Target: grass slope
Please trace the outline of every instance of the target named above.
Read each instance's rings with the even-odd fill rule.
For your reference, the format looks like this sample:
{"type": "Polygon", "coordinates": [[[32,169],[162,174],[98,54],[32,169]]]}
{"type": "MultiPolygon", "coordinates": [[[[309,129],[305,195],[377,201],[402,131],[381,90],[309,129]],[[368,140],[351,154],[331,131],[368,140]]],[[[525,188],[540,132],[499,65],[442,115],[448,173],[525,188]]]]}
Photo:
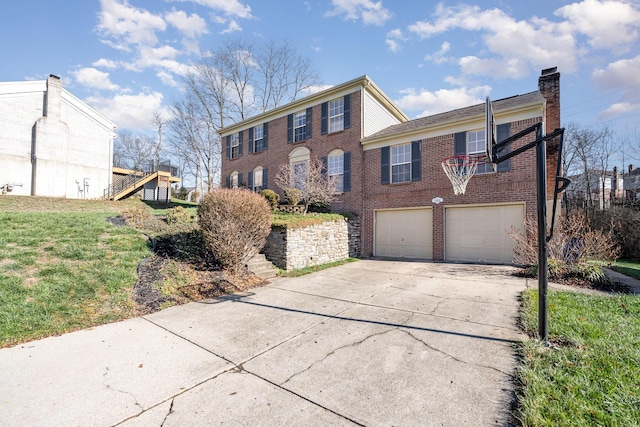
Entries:
{"type": "Polygon", "coordinates": [[[130,298],[135,282],[138,263],[151,253],[146,238],[137,231],[126,227],[116,227],[106,221],[107,217],[118,215],[125,208],[142,204],[137,199],[120,202],[77,200],[38,197],[0,196],[0,347],[12,345],[20,342],[113,321],[135,315],[135,307],[130,298]]]}
{"type": "MultiPolygon", "coordinates": [[[[547,348],[535,341],[523,342],[520,348],[522,363],[517,373],[517,379],[520,386],[518,416],[524,426],[640,426],[640,298],[632,295],[621,295],[602,297],[564,292],[549,292],[549,336],[551,342],[557,344],[559,348],[547,348]]],[[[521,320],[525,331],[534,337],[537,332],[537,292],[528,291],[523,294],[521,320]]]]}

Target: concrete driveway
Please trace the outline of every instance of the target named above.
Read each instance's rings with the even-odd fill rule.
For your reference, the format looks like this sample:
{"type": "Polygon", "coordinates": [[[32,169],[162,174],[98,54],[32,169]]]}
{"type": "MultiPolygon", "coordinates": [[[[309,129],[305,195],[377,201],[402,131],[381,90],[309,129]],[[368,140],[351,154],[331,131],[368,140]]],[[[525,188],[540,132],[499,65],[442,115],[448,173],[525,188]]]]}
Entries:
{"type": "Polygon", "coordinates": [[[272,284],[248,293],[171,308],[151,315],[0,350],[0,425],[122,425],[126,426],[243,425],[326,425],[415,426],[506,425],[509,421],[508,411],[512,396],[511,376],[515,368],[514,343],[526,338],[515,328],[519,293],[525,288],[527,280],[511,276],[511,267],[374,260],[364,260],[301,277],[273,279],[272,284]]]}

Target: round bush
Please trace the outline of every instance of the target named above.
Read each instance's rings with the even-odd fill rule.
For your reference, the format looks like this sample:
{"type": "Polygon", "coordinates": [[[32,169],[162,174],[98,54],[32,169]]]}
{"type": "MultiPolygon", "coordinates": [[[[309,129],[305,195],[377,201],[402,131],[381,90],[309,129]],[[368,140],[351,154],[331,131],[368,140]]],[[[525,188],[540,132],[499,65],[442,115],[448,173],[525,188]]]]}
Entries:
{"type": "Polygon", "coordinates": [[[267,199],[272,209],[275,209],[278,205],[280,198],[280,196],[272,190],[268,189],[264,189],[260,194],[267,199]]]}
{"type": "Polygon", "coordinates": [[[238,273],[242,270],[246,262],[261,250],[271,229],[271,211],[270,206],[266,199],[257,193],[242,189],[217,189],[205,195],[198,207],[199,224],[206,247],[225,269],[238,273]]]}
{"type": "Polygon", "coordinates": [[[166,219],[167,223],[171,224],[186,223],[192,222],[192,217],[190,212],[186,209],[181,206],[178,206],[167,210],[166,219]]]}

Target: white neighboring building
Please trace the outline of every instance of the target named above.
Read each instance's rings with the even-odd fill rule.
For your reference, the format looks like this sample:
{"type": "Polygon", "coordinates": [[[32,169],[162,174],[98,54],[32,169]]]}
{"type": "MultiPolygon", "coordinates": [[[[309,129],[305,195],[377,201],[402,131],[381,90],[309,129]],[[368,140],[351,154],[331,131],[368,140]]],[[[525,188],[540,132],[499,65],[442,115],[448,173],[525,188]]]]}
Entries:
{"type": "Polygon", "coordinates": [[[73,198],[100,198],[112,179],[113,145],[116,125],[63,88],[59,77],[51,75],[47,80],[0,83],[0,187],[9,184],[12,189],[11,194],[73,198]]]}

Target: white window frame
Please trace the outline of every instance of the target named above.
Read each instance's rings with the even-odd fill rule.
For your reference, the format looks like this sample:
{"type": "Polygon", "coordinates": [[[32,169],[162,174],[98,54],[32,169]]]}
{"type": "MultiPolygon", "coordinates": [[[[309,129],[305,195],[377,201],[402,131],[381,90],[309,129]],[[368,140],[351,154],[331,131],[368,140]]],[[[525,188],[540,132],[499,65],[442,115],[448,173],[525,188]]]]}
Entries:
{"type": "Polygon", "coordinates": [[[412,146],[410,142],[406,144],[391,146],[390,151],[390,183],[400,183],[411,182],[412,146]],[[394,167],[399,167],[408,165],[408,171],[394,172],[394,167]],[[400,179],[400,175],[404,178],[405,174],[407,179],[400,179]]]}
{"type": "Polygon", "coordinates": [[[306,139],[306,127],[307,123],[306,118],[306,111],[301,111],[303,112],[298,112],[293,114],[293,142],[297,142],[302,141],[306,139]]]}
{"type": "Polygon", "coordinates": [[[344,98],[340,98],[328,102],[328,133],[338,132],[344,130],[344,98]]]}
{"type": "Polygon", "coordinates": [[[251,190],[255,192],[259,192],[263,190],[262,184],[263,182],[263,168],[262,166],[258,166],[253,169],[253,187],[251,190]]]}
{"type": "Polygon", "coordinates": [[[235,133],[231,135],[230,142],[230,158],[234,159],[239,157],[239,133],[235,133]]]}
{"type": "Polygon", "coordinates": [[[335,179],[335,194],[344,193],[344,151],[337,149],[330,152],[327,158],[327,172],[329,179],[335,179]]]}
{"type": "Polygon", "coordinates": [[[259,152],[264,150],[264,129],[263,125],[260,125],[253,128],[253,139],[254,137],[253,144],[253,152],[259,152]],[[260,142],[260,149],[258,149],[258,142],[260,142]]]}
{"type": "MultiPolygon", "coordinates": [[[[468,155],[483,156],[486,154],[486,131],[484,128],[466,132],[466,147],[468,155]]],[[[477,167],[475,174],[483,174],[492,173],[493,171],[492,165],[485,163],[480,163],[477,167]]]]}

